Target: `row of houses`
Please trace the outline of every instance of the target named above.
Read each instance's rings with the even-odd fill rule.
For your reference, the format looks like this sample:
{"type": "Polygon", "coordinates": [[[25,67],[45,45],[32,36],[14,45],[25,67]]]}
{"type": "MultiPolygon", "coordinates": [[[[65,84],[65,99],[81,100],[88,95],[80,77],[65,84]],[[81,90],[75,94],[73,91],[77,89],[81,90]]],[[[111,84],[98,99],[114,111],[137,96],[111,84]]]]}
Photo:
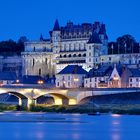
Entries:
{"type": "Polygon", "coordinates": [[[140,87],[140,70],[136,68],[132,68],[128,67],[125,65],[119,65],[113,64],[115,65],[103,65],[97,69],[92,69],[88,72],[81,67],[83,66],[73,65],[69,65],[66,67],[56,75],[56,87],[61,88],[79,88],[83,87],[88,88],[121,88],[136,87],[140,87]]]}

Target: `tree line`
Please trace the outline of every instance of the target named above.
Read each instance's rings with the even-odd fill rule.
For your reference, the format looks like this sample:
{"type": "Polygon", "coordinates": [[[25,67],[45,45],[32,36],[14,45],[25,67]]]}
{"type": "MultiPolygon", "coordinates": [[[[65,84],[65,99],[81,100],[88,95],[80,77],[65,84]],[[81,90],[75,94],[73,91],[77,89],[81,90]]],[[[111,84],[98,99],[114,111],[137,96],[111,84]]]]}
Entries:
{"type": "Polygon", "coordinates": [[[0,55],[7,55],[5,56],[14,55],[21,55],[21,52],[25,51],[24,50],[24,42],[29,40],[25,37],[27,36],[23,36],[19,38],[18,41],[15,41],[11,39],[4,41],[0,41],[0,55]]]}
{"type": "Polygon", "coordinates": [[[140,46],[138,42],[136,42],[135,38],[132,36],[127,34],[125,35],[124,35],[120,37],[119,36],[115,42],[109,42],[108,45],[108,54],[123,54],[136,53],[140,53],[140,46]]]}

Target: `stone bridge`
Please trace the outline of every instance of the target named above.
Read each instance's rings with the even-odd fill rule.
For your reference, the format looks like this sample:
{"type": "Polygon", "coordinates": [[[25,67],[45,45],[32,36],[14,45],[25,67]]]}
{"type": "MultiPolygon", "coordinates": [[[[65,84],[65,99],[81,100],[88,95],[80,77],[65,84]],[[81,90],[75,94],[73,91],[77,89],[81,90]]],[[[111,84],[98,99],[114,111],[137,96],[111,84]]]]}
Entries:
{"type": "Polygon", "coordinates": [[[54,88],[50,88],[43,86],[44,87],[37,85],[10,85],[8,86],[1,86],[0,89],[0,94],[11,94],[15,96],[19,99],[19,105],[25,106],[29,108],[30,105],[32,104],[36,104],[36,101],[39,97],[47,94],[53,97],[54,99],[54,104],[57,105],[63,105],[61,104],[69,105],[73,105],[77,104],[83,99],[90,96],[101,95],[113,94],[118,93],[118,94],[121,93],[136,92],[140,92],[140,88],[113,88],[89,89],[82,88],[76,89],[66,89],[54,88]]]}

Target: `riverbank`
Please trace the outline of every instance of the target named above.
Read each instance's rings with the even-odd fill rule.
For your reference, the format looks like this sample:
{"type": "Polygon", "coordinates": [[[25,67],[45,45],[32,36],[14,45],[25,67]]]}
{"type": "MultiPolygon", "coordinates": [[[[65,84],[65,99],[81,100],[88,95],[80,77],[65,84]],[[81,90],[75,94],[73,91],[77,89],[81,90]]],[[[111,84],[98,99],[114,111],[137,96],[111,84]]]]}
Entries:
{"type": "Polygon", "coordinates": [[[121,114],[138,115],[140,115],[140,104],[129,105],[115,104],[102,104],[98,105],[84,105],[68,106],[43,106],[45,105],[32,106],[30,111],[37,112],[48,112],[65,113],[78,113],[82,114],[86,113],[87,114],[92,113],[96,114],[97,112],[104,113],[121,114]]]}
{"type": "Polygon", "coordinates": [[[9,110],[15,111],[19,111],[36,112],[40,112],[63,113],[87,113],[85,114],[91,113],[95,113],[96,115],[96,112],[105,113],[124,114],[129,114],[140,115],[140,93],[127,93],[123,94],[116,94],[104,95],[89,97],[81,101],[79,105],[67,106],[59,106],[55,105],[51,106],[47,105],[35,105],[37,106],[31,105],[30,110],[27,110],[27,108],[23,108],[19,106],[11,105],[0,104],[0,112],[7,111],[11,111],[9,110]]]}
{"type": "MultiPolygon", "coordinates": [[[[67,106],[49,106],[43,105],[31,106],[30,110],[24,109],[21,108],[20,111],[25,111],[30,113],[31,112],[37,112],[54,113],[74,113],[87,114],[92,113],[96,114],[97,112],[110,114],[110,113],[115,114],[123,114],[136,115],[140,115],[140,104],[102,104],[98,105],[94,104],[85,104],[83,105],[67,106]]],[[[17,111],[17,106],[11,105],[6,105],[0,104],[0,112],[9,111],[17,111]]]]}

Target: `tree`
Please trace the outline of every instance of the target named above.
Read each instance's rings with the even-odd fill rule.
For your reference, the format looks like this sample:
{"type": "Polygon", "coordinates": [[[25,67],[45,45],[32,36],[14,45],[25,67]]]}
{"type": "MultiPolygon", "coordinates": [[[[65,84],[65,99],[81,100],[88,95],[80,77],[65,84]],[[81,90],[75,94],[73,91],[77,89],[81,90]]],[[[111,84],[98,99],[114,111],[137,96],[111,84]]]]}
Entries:
{"type": "Polygon", "coordinates": [[[24,43],[29,40],[27,38],[26,36],[21,36],[18,41],[17,44],[17,48],[16,46],[17,51],[19,54],[24,51],[24,43]]]}
{"type": "Polygon", "coordinates": [[[117,38],[118,52],[121,53],[133,53],[135,44],[136,44],[136,42],[133,36],[127,34],[125,35],[124,35],[120,37],[117,38]]]}

